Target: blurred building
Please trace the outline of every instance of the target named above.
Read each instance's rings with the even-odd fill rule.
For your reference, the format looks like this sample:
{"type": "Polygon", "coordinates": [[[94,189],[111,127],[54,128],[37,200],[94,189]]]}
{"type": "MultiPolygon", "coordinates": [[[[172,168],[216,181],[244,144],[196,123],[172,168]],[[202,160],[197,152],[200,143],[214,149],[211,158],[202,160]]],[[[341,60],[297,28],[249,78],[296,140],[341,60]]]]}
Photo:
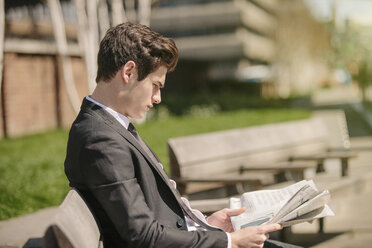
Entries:
{"type": "Polygon", "coordinates": [[[330,23],[322,23],[316,20],[310,11],[308,7],[303,1],[291,0],[279,0],[279,4],[277,10],[278,23],[276,33],[276,55],[273,68],[273,73],[275,76],[276,94],[281,97],[287,97],[293,95],[308,95],[318,88],[326,84],[329,79],[331,71],[329,67],[329,60],[331,44],[331,37],[329,27],[330,23]]]}
{"type": "Polygon", "coordinates": [[[171,83],[170,87],[188,89],[202,87],[202,83],[221,81],[227,82],[231,81],[257,83],[272,82],[271,66],[275,56],[275,33],[277,25],[276,8],[279,1],[273,0],[235,0],[225,1],[221,0],[207,1],[193,0],[189,1],[181,0],[177,1],[161,1],[159,5],[152,10],[151,27],[161,33],[174,38],[180,51],[180,65],[174,74],[182,74],[177,77],[177,82],[171,83]]]}
{"type": "Polygon", "coordinates": [[[175,1],[169,0],[160,2],[159,6],[152,11],[151,26],[154,30],[175,38],[177,44],[180,50],[180,65],[175,73],[169,77],[177,79],[166,87],[176,90],[186,90],[203,88],[207,84],[212,88],[216,82],[229,83],[242,83],[255,85],[262,96],[272,96],[287,97],[291,95],[304,95],[308,94],[327,79],[329,73],[325,58],[328,50],[330,37],[324,23],[319,23],[311,14],[307,6],[303,1],[291,0],[191,0],[181,0],[175,1]]]}
{"type": "MultiPolygon", "coordinates": [[[[166,92],[193,92],[228,84],[251,86],[254,90],[248,90],[247,95],[253,92],[265,96],[287,97],[293,94],[307,94],[326,79],[328,73],[324,58],[329,45],[329,38],[325,25],[317,22],[311,15],[303,1],[295,0],[158,0],[153,2],[150,27],[164,35],[174,38],[180,51],[180,57],[178,69],[169,75],[166,92]]],[[[24,134],[38,132],[57,127],[68,127],[76,114],[76,108],[71,100],[71,93],[67,86],[61,61],[65,55],[71,60],[71,73],[77,97],[81,100],[89,91],[89,72],[84,45],[80,44],[81,36],[79,29],[77,12],[73,0],[64,0],[60,1],[64,22],[67,45],[65,53],[62,57],[55,41],[56,36],[48,4],[51,1],[35,0],[5,0],[5,35],[2,84],[1,83],[0,136],[12,137],[24,134]]],[[[124,0],[128,21],[138,22],[138,1],[124,0]]],[[[112,1],[103,0],[98,2],[108,4],[108,11],[113,13],[112,1]]],[[[98,18],[100,24],[111,21],[104,18],[98,18]]]]}

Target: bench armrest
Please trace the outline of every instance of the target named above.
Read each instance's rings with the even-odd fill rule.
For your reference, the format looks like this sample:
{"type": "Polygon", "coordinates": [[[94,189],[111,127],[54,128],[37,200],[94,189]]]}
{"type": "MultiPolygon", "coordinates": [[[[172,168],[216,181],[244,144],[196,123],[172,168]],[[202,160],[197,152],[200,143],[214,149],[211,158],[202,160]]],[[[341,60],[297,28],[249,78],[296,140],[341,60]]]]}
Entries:
{"type": "Polygon", "coordinates": [[[251,172],[254,171],[269,171],[275,174],[276,178],[276,182],[279,182],[291,180],[299,181],[305,179],[305,170],[310,169],[315,169],[317,165],[315,161],[284,161],[279,163],[252,165],[253,164],[245,165],[240,167],[240,173],[242,174],[247,171],[251,172]]]}
{"type": "Polygon", "coordinates": [[[293,156],[289,158],[290,161],[301,160],[316,160],[335,159],[348,159],[353,158],[357,156],[357,153],[352,151],[330,151],[328,152],[321,153],[317,154],[300,156],[293,156]]]}
{"type": "Polygon", "coordinates": [[[256,175],[250,176],[252,175],[247,175],[225,176],[221,176],[199,177],[180,177],[173,179],[178,183],[184,184],[191,183],[214,183],[231,184],[244,183],[256,185],[263,185],[266,180],[272,179],[273,176],[270,174],[265,175],[260,177],[256,175]]]}
{"type": "Polygon", "coordinates": [[[240,167],[240,171],[241,173],[245,171],[299,171],[304,170],[310,168],[314,168],[317,164],[313,161],[284,161],[282,162],[274,163],[270,164],[248,165],[244,165],[240,167]]]}
{"type": "Polygon", "coordinates": [[[213,187],[220,187],[235,186],[237,191],[244,194],[243,185],[249,185],[250,187],[258,189],[263,187],[263,185],[271,184],[271,183],[275,182],[275,174],[266,172],[260,172],[262,173],[257,173],[242,175],[237,174],[231,175],[219,176],[206,176],[200,177],[202,176],[188,177],[179,177],[173,178],[178,185],[177,187],[181,194],[185,194],[187,187],[191,187],[196,186],[196,189],[200,185],[202,188],[214,185],[213,187]]]}
{"type": "Polygon", "coordinates": [[[348,173],[348,163],[349,159],[357,157],[357,153],[352,151],[347,150],[345,151],[331,151],[318,154],[309,155],[301,156],[293,156],[289,158],[290,161],[303,160],[308,160],[317,161],[318,165],[317,172],[323,172],[324,170],[324,166],[323,164],[325,159],[339,159],[341,160],[342,172],[342,176],[346,176],[348,173]]]}

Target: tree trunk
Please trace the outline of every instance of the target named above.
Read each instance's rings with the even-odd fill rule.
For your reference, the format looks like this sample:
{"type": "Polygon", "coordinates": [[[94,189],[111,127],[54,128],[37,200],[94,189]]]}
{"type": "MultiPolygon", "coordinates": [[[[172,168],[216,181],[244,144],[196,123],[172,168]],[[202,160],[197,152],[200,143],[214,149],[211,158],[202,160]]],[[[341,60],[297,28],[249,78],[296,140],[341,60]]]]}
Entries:
{"type": "Polygon", "coordinates": [[[0,0],[0,104],[1,102],[1,97],[2,81],[3,75],[2,77],[3,71],[3,66],[4,48],[4,44],[5,26],[5,11],[4,0],[0,0]]]}
{"type": "Polygon", "coordinates": [[[67,52],[68,50],[65,28],[60,2],[57,0],[48,0],[48,5],[51,12],[51,16],[53,27],[54,34],[56,42],[58,55],[61,57],[62,65],[63,77],[67,92],[68,97],[73,109],[76,114],[79,112],[80,106],[80,100],[77,92],[75,87],[72,69],[72,66],[70,58],[67,52]]]}
{"type": "Polygon", "coordinates": [[[151,9],[151,0],[139,0],[138,18],[139,23],[143,24],[144,25],[148,26],[150,25],[151,9]]]}
{"type": "Polygon", "coordinates": [[[95,86],[96,66],[96,55],[90,47],[91,47],[89,31],[91,28],[88,23],[88,18],[86,12],[86,7],[85,0],[74,0],[77,16],[79,29],[78,27],[78,39],[79,45],[84,55],[84,59],[87,71],[88,85],[90,93],[93,91],[95,86]]]}
{"type": "Polygon", "coordinates": [[[110,26],[110,22],[108,9],[106,0],[99,0],[98,5],[98,14],[99,22],[100,40],[103,38],[106,32],[109,28],[110,26]]]}
{"type": "Polygon", "coordinates": [[[97,72],[97,63],[96,61],[99,43],[98,29],[97,10],[97,1],[89,0],[87,0],[88,26],[89,26],[88,30],[88,34],[89,52],[92,59],[90,62],[91,62],[90,66],[91,66],[90,74],[88,78],[89,82],[89,88],[91,92],[94,90],[96,84],[95,83],[95,76],[97,72]]]}
{"type": "Polygon", "coordinates": [[[127,18],[124,10],[123,1],[121,0],[111,0],[112,12],[112,25],[115,26],[122,23],[127,21],[127,18]]]}

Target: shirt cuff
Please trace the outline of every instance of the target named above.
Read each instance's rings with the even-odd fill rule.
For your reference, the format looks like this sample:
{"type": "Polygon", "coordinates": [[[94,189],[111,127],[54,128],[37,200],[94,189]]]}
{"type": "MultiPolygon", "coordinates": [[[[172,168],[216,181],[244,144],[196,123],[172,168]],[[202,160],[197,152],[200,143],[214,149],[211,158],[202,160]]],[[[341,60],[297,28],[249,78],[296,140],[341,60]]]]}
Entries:
{"type": "Polygon", "coordinates": [[[232,246],[231,242],[231,238],[230,234],[226,232],[226,233],[228,240],[227,248],[231,248],[232,246]]]}

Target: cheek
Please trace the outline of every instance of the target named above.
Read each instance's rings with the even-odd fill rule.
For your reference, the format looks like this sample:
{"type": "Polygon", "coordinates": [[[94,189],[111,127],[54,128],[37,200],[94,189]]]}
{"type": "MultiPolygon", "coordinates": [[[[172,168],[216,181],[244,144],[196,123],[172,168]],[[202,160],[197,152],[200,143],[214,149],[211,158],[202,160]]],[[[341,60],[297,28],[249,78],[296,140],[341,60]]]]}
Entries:
{"type": "Polygon", "coordinates": [[[133,102],[139,104],[137,105],[146,104],[144,103],[149,104],[149,101],[151,101],[153,93],[153,88],[152,84],[142,84],[142,85],[136,88],[131,94],[131,98],[133,102]]]}
{"type": "Polygon", "coordinates": [[[148,88],[147,86],[145,90],[144,88],[143,97],[146,98],[147,98],[147,99],[152,97],[154,92],[154,86],[153,88],[152,83],[148,88]]]}
{"type": "Polygon", "coordinates": [[[151,100],[152,95],[152,91],[150,91],[147,89],[142,89],[138,91],[132,97],[134,105],[135,105],[139,108],[142,108],[144,104],[145,105],[149,104],[149,103],[151,100]]]}

